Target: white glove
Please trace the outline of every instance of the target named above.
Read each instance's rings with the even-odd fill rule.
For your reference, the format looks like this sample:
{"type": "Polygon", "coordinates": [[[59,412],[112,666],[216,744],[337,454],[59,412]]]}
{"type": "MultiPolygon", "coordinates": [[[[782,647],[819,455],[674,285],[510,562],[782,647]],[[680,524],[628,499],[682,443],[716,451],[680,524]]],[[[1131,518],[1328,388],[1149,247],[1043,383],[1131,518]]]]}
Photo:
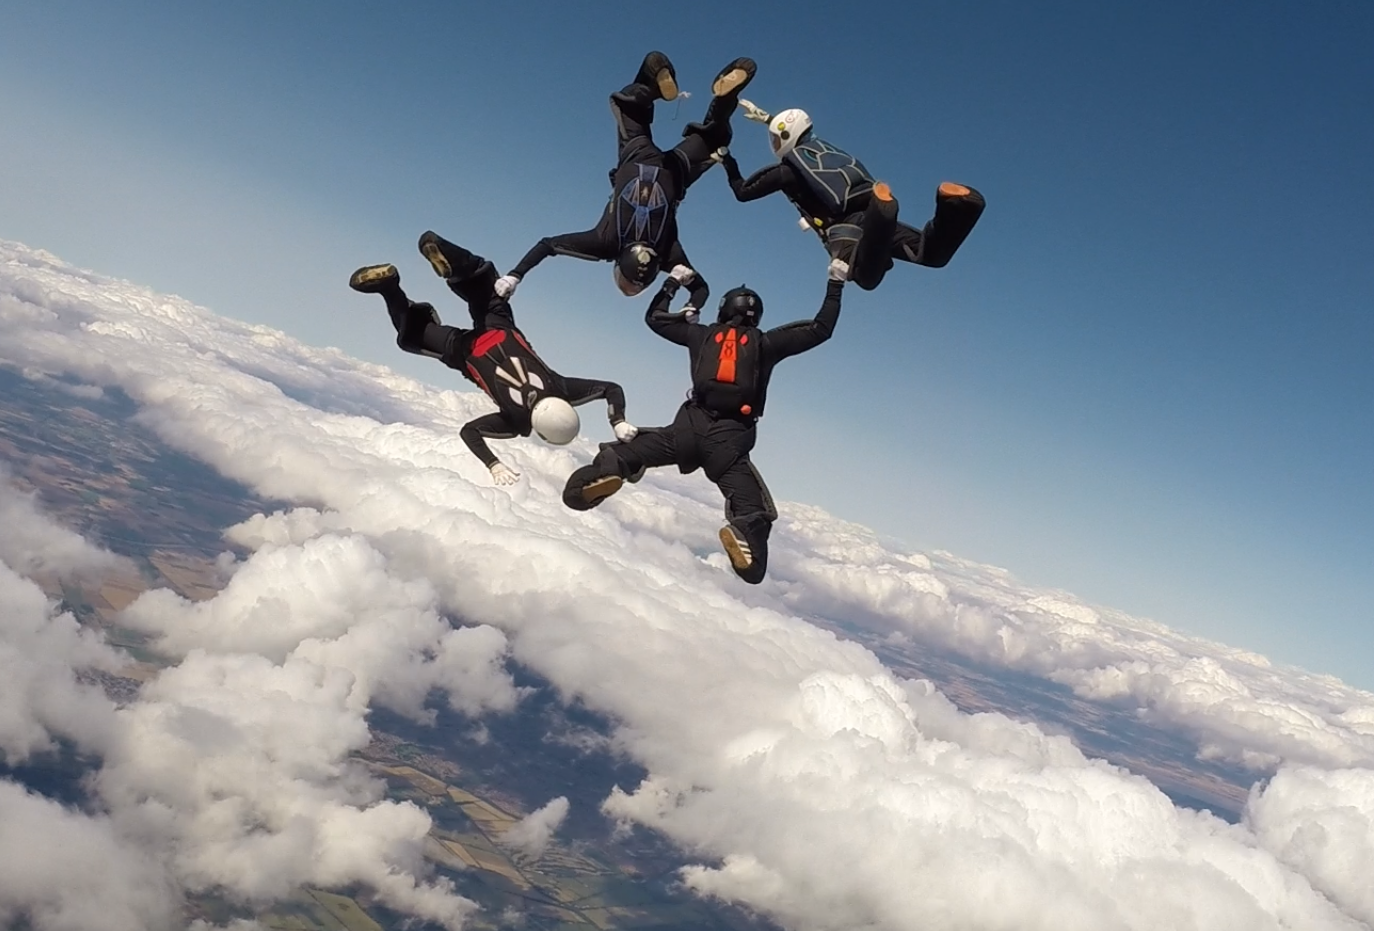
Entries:
{"type": "Polygon", "coordinates": [[[504,486],[515,484],[519,480],[520,474],[503,463],[498,461],[490,467],[490,472],[495,485],[504,486]]]}
{"type": "Polygon", "coordinates": [[[768,123],[771,117],[769,113],[748,100],[741,98],[738,103],[745,117],[750,120],[763,123],[768,123]]]}
{"type": "Polygon", "coordinates": [[[508,275],[498,278],[494,284],[494,290],[497,296],[503,299],[509,298],[515,291],[521,279],[517,276],[513,275],[508,275]]]}
{"type": "Polygon", "coordinates": [[[639,433],[638,428],[626,421],[622,421],[613,425],[613,432],[618,441],[626,442],[634,438],[639,433]]]}
{"type": "Polygon", "coordinates": [[[681,311],[684,320],[688,323],[696,323],[699,317],[699,312],[697,308],[689,304],[683,307],[681,311]]]}
{"type": "Polygon", "coordinates": [[[839,281],[843,282],[848,280],[850,269],[848,263],[838,258],[833,258],[830,262],[828,268],[828,276],[830,280],[839,281]]]}
{"type": "Polygon", "coordinates": [[[696,275],[695,271],[688,266],[679,264],[674,266],[669,275],[681,285],[684,285],[691,281],[696,275]]]}

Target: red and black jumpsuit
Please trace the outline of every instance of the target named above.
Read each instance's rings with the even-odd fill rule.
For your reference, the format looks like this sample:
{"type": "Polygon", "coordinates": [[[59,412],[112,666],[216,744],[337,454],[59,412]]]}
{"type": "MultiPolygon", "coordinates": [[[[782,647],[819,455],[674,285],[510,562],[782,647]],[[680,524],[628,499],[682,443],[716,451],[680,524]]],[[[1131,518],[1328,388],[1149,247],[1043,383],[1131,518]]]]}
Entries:
{"type": "Polygon", "coordinates": [[[529,436],[532,431],[531,412],[536,402],[547,397],[562,398],[575,407],[597,400],[606,400],[609,420],[613,427],[625,419],[625,395],[620,385],[609,381],[560,376],[541,360],[517,326],[509,302],[494,293],[496,272],[491,262],[469,253],[472,261],[462,263],[447,281],[450,289],[468,304],[474,327],[467,329],[440,324],[432,304],[411,302],[399,286],[383,293],[397,336],[397,344],[405,351],[434,357],[457,370],[484,391],[497,405],[499,410],[468,422],[459,432],[467,447],[489,468],[498,461],[484,440],[529,436]]]}

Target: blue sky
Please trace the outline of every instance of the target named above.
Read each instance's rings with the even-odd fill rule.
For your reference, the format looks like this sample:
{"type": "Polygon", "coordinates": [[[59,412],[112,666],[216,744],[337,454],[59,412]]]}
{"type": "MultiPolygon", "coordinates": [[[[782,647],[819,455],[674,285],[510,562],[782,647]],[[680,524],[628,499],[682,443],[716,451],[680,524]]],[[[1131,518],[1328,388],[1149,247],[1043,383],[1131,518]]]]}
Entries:
{"type": "MultiPolygon", "coordinates": [[[[990,201],[984,220],[948,269],[897,268],[876,293],[850,292],[835,340],[779,369],[756,458],[778,497],[816,503],[913,545],[1004,566],[1022,578],[1374,687],[1374,373],[1374,180],[1373,7],[1351,0],[1304,8],[1282,3],[1224,4],[868,4],[811,12],[796,4],[692,4],[686,15],[631,20],[624,4],[121,3],[45,2],[0,10],[0,233],[85,265],[450,386],[451,372],[397,351],[378,307],[345,289],[346,274],[363,262],[397,261],[417,298],[447,297],[413,249],[417,233],[431,227],[510,266],[538,236],[591,226],[603,203],[615,146],[605,95],[630,77],[647,48],[669,52],[692,99],[659,107],[657,128],[668,142],[704,107],[710,77],[736,54],[756,57],[761,71],[747,95],[769,109],[803,105],[826,137],[857,154],[898,193],[907,221],[922,223],[941,179],[975,184],[990,201]]],[[[636,423],[666,423],[686,387],[686,360],[641,325],[643,303],[614,293],[607,266],[552,259],[529,276],[515,303],[522,324],[556,368],[623,381],[636,423]]],[[[719,292],[742,279],[763,293],[770,323],[812,314],[824,288],[825,255],[782,199],[739,206],[714,172],[692,189],[680,212],[685,247],[719,292]]],[[[734,149],[746,171],[769,160],[761,128],[739,120],[734,149]]]]}

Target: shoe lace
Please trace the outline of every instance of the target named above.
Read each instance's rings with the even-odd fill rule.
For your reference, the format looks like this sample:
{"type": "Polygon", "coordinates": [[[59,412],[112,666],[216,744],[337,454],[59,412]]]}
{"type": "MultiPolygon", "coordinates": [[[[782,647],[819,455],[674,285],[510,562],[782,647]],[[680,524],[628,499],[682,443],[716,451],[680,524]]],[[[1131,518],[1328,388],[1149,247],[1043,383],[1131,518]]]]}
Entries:
{"type": "Polygon", "coordinates": [[[680,90],[675,100],[675,104],[674,113],[672,118],[675,122],[679,118],[681,103],[683,99],[691,98],[691,92],[680,90]]]}

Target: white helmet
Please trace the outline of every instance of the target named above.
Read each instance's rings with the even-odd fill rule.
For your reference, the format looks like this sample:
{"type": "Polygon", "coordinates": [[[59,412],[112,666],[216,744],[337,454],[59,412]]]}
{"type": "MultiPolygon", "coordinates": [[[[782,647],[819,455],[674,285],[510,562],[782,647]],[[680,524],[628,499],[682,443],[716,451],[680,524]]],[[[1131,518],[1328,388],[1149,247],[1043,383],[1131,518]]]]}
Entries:
{"type": "Polygon", "coordinates": [[[531,413],[532,429],[546,442],[552,445],[566,445],[577,437],[580,427],[580,419],[575,409],[564,399],[552,397],[545,397],[536,403],[531,413]]]}
{"type": "Polygon", "coordinates": [[[775,154],[781,159],[791,152],[799,141],[812,129],[812,120],[804,110],[791,108],[774,115],[768,125],[770,146],[775,154]]]}

